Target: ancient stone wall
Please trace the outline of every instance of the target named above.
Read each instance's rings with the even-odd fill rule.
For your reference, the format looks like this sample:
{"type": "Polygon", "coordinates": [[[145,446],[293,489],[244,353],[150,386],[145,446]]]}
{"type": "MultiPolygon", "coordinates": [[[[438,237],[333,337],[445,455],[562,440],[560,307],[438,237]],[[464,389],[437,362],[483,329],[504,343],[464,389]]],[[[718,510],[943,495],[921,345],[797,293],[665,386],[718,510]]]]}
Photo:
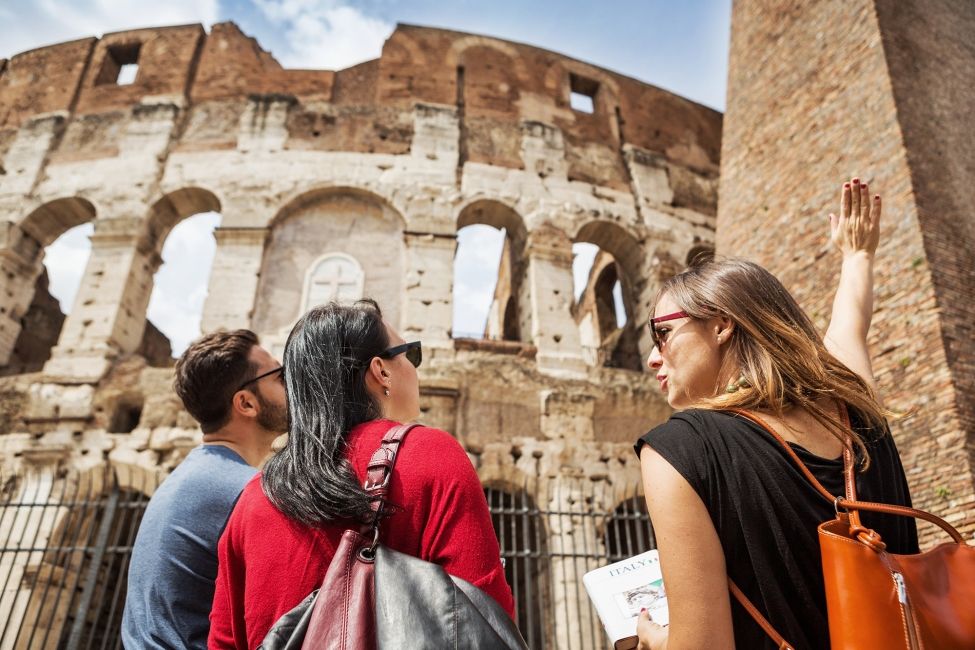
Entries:
{"type": "MultiPolygon", "coordinates": [[[[413,26],[398,26],[378,59],[339,71],[286,70],[232,23],[221,23],[207,33],[198,25],[126,31],[25,52],[0,65],[0,364],[9,364],[34,299],[46,247],[72,226],[93,221],[92,251],[74,304],[47,359],[34,359],[38,371],[0,378],[0,465],[4,472],[69,465],[87,469],[109,461],[126,489],[155,484],[199,441],[200,433],[172,394],[166,343],[145,319],[164,240],[178,222],[200,212],[221,212],[202,328],[251,327],[279,354],[289,328],[305,308],[329,296],[374,295],[407,340],[423,340],[422,420],[453,432],[468,450],[487,486],[543,485],[568,499],[583,498],[575,485],[606,484],[605,501],[589,506],[610,514],[640,481],[632,440],[670,412],[651,376],[634,363],[619,369],[584,351],[573,315],[572,244],[592,242],[611,255],[625,291],[633,359],[647,355],[649,303],[662,276],[682,267],[690,251],[713,245],[721,115],[660,89],[555,53],[492,38],[413,26]],[[502,286],[507,292],[498,341],[452,338],[452,291],[457,229],[474,223],[505,229],[507,240],[502,286]],[[590,98],[592,112],[571,108],[572,92],[590,98]],[[120,73],[138,66],[132,83],[120,82],[120,73]]],[[[549,530],[551,548],[570,553],[586,541],[569,529],[549,530]]],[[[550,497],[532,493],[533,502],[546,506],[550,497]]]]}
{"type": "Polygon", "coordinates": [[[718,253],[752,258],[767,266],[793,291],[821,328],[825,328],[840,263],[828,240],[827,213],[837,210],[839,182],[857,174],[884,198],[883,237],[876,264],[876,311],[870,341],[874,367],[887,407],[910,416],[892,423],[916,506],[940,514],[970,536],[975,529],[975,418],[975,345],[972,298],[975,281],[975,221],[971,210],[975,172],[975,132],[970,128],[974,66],[975,6],[968,2],[871,0],[807,3],[743,0],[734,4],[727,112],[725,120],[718,227],[718,253]]]}

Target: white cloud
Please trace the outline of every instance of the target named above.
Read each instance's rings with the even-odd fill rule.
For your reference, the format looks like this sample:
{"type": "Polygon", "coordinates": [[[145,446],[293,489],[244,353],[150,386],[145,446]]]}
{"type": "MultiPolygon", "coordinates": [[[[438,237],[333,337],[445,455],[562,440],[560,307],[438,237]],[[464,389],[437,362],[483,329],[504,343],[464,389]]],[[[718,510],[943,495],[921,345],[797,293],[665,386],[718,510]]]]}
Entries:
{"type": "Polygon", "coordinates": [[[283,30],[290,48],[286,51],[274,53],[281,63],[289,68],[307,68],[342,69],[380,56],[383,43],[393,31],[394,25],[374,17],[368,16],[358,9],[336,0],[254,0],[255,4],[270,22],[283,30]]]}
{"type": "Polygon", "coordinates": [[[192,340],[200,336],[203,307],[208,293],[209,278],[216,249],[216,242],[211,232],[219,225],[220,215],[216,213],[203,213],[180,222],[169,234],[162,251],[163,264],[156,274],[147,313],[148,319],[164,334],[169,338],[174,356],[181,354],[192,340]]]}
{"type": "Polygon", "coordinates": [[[9,57],[17,53],[43,46],[90,36],[100,36],[106,33],[136,28],[194,23],[203,23],[207,28],[218,19],[218,0],[168,0],[164,2],[148,2],[140,0],[38,0],[34,2],[22,2],[14,9],[0,7],[0,57],[9,57]]]}

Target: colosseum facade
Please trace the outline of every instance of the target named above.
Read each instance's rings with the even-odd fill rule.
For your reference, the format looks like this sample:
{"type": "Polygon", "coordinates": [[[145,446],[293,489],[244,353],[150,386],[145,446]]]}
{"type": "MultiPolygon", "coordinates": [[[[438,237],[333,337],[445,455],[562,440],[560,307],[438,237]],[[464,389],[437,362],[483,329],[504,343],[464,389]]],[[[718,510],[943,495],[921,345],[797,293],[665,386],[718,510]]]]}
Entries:
{"type": "Polygon", "coordinates": [[[0,379],[0,459],[8,498],[38,509],[36,515],[7,514],[8,537],[41,551],[15,554],[2,570],[5,617],[15,623],[46,620],[45,647],[114,624],[100,613],[80,615],[70,596],[42,616],[40,592],[63,589],[69,572],[97,603],[111,600],[104,585],[121,577],[80,558],[61,561],[42,551],[82,534],[125,537],[101,509],[82,515],[55,495],[115,493],[143,499],[201,438],[173,393],[169,343],[145,318],[162,247],[173,226],[193,215],[213,211],[221,215],[202,328],[251,327],[277,355],[294,320],[309,306],[329,297],[374,296],[407,340],[422,339],[426,356],[421,372],[423,422],[453,432],[469,452],[486,488],[520,602],[519,619],[535,647],[600,647],[603,634],[579,585],[583,571],[647,547],[649,534],[639,497],[634,438],[670,413],[651,375],[641,369],[651,344],[644,324],[659,281],[714,244],[722,116],[715,111],[633,79],[546,50],[470,34],[400,24],[386,42],[380,58],[340,71],[286,70],[232,23],[219,23],[207,33],[198,25],[128,31],[41,48],[0,63],[0,360],[7,376],[0,379]],[[457,231],[478,223],[505,230],[505,245],[486,332],[463,337],[452,332],[452,292],[457,231]],[[90,257],[71,313],[63,317],[46,290],[45,248],[70,228],[93,222],[90,257]],[[593,243],[601,249],[582,299],[574,299],[572,244],[593,243]],[[612,288],[618,281],[626,318],[622,328],[613,317],[612,288]],[[125,65],[139,66],[133,84],[117,83],[125,65]],[[569,102],[573,93],[589,99],[591,110],[575,110],[569,102]]]}

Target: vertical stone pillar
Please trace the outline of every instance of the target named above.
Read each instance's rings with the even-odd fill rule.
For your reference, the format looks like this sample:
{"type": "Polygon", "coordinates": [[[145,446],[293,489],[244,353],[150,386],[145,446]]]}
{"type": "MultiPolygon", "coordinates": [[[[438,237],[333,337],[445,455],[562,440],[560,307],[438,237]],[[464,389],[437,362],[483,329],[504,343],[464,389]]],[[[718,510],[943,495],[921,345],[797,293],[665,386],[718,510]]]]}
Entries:
{"type": "Polygon", "coordinates": [[[9,361],[22,328],[21,319],[29,308],[34,294],[35,284],[42,269],[40,245],[11,222],[0,223],[0,366],[6,365],[9,361]]]}
{"type": "Polygon", "coordinates": [[[451,349],[453,263],[456,247],[456,239],[454,235],[427,233],[405,233],[407,275],[405,300],[400,323],[401,335],[407,340],[421,339],[425,347],[445,349],[451,349]]]}
{"type": "Polygon", "coordinates": [[[543,225],[530,233],[527,246],[528,272],[527,284],[530,291],[531,341],[537,348],[536,360],[539,370],[553,375],[583,377],[587,372],[587,367],[583,358],[578,328],[571,315],[570,309],[573,300],[572,253],[571,242],[565,233],[550,225],[543,225]]]}
{"type": "Polygon", "coordinates": [[[214,232],[216,243],[216,251],[210,277],[208,295],[204,306],[201,327],[204,333],[220,328],[234,329],[239,328],[250,328],[265,245],[269,229],[261,227],[219,227],[214,232]]]}
{"type": "Polygon", "coordinates": [[[117,354],[135,351],[141,342],[146,322],[146,311],[153,284],[153,276],[161,263],[160,255],[143,239],[143,220],[132,218],[97,220],[92,238],[92,250],[72,311],[65,322],[59,341],[44,369],[47,380],[64,383],[79,383],[94,382],[102,377],[117,354]]]}

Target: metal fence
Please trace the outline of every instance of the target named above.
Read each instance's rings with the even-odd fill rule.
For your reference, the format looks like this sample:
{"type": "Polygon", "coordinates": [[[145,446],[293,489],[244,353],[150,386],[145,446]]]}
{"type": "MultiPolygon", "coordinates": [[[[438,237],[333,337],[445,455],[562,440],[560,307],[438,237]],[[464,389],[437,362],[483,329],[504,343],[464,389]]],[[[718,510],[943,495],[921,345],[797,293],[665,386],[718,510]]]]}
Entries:
{"type": "Polygon", "coordinates": [[[656,547],[644,500],[634,487],[620,496],[608,483],[583,480],[554,482],[515,490],[487,486],[485,493],[505,564],[506,577],[515,597],[517,622],[531,649],[558,648],[567,650],[605,648],[609,645],[600,621],[586,594],[581,578],[587,572],[656,547]]]}
{"type": "Polygon", "coordinates": [[[123,490],[110,467],[86,472],[38,472],[5,478],[0,495],[0,650],[50,649],[62,648],[87,650],[121,648],[119,632],[124,604],[127,569],[133,543],[148,500],[149,486],[123,490]]]}
{"type": "MultiPolygon", "coordinates": [[[[121,486],[113,469],[107,468],[84,472],[32,472],[0,480],[0,650],[71,649],[120,649],[119,629],[125,600],[127,571],[135,536],[154,485],[121,486]]],[[[608,647],[603,628],[585,593],[581,578],[587,571],[655,547],[643,499],[634,489],[621,496],[606,481],[558,481],[516,490],[487,487],[485,491],[505,565],[505,573],[515,597],[519,626],[533,650],[552,648],[576,650],[608,647]]]]}

